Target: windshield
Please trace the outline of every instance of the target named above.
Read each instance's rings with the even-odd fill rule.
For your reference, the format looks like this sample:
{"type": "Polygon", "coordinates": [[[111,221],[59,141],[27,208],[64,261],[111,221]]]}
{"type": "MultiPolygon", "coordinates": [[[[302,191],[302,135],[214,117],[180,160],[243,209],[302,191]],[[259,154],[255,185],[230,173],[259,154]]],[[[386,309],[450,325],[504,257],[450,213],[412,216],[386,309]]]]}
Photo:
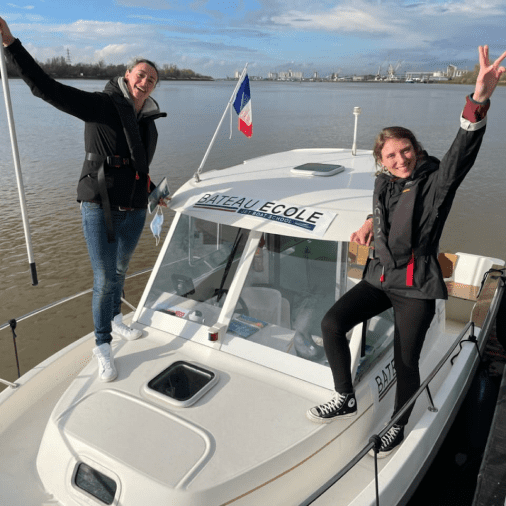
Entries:
{"type": "Polygon", "coordinates": [[[229,334],[312,360],[324,360],[320,324],[323,317],[336,300],[336,288],[339,283],[337,276],[337,243],[333,242],[268,234],[264,234],[256,251],[228,329],[229,334]]]}
{"type": "MultiPolygon", "coordinates": [[[[146,300],[145,307],[158,315],[164,314],[179,318],[183,324],[187,320],[209,328],[218,322],[226,325],[226,336],[221,343],[224,351],[261,361],[262,346],[327,366],[322,338],[321,320],[338,298],[360,281],[367,254],[360,260],[360,254],[346,243],[254,232],[183,215],[180,216],[146,300]],[[222,308],[230,296],[233,307],[228,304],[222,315],[222,308]],[[245,279],[231,285],[237,273],[237,280],[245,279]],[[251,233],[255,238],[247,242],[251,233]],[[237,270],[242,258],[241,271],[237,270]],[[236,291],[229,292],[232,285],[236,291]]],[[[390,314],[386,313],[368,321],[366,342],[362,346],[359,370],[360,377],[391,344],[393,333],[393,322],[390,314]]],[[[167,325],[162,327],[190,340],[200,330],[174,326],[165,320],[167,325]]]]}
{"type": "Polygon", "coordinates": [[[211,326],[216,322],[225,299],[247,239],[247,233],[234,227],[217,224],[185,215],[181,215],[146,302],[146,307],[164,313],[211,326]]]}
{"type": "MultiPolygon", "coordinates": [[[[347,244],[342,243],[269,234],[263,234],[260,240],[228,328],[228,335],[265,346],[318,363],[327,365],[321,330],[321,320],[338,298],[358,282],[362,278],[363,260],[359,262],[356,254],[349,253],[347,244]]],[[[385,350],[393,340],[393,322],[389,311],[372,319],[368,324],[367,336],[359,368],[359,374],[363,374],[385,350]]],[[[348,338],[353,334],[350,330],[348,338]]]]}

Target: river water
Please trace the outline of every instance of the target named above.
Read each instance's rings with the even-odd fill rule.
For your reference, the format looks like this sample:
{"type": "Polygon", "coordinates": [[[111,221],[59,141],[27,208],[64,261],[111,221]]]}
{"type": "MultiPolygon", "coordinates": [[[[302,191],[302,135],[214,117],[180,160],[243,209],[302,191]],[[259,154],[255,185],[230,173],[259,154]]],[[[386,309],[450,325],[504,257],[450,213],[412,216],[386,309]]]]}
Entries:
{"type": "MultiPolygon", "coordinates": [[[[7,122],[2,95],[0,151],[0,211],[2,217],[0,227],[0,325],[50,303],[92,287],[92,273],[81,229],[79,207],[76,201],[76,187],[84,154],[82,122],[55,109],[33,96],[22,80],[11,80],[10,87],[39,283],[32,288],[20,211],[7,122]]],[[[234,165],[252,157],[295,148],[326,147],[351,147],[353,139],[353,106],[360,106],[358,148],[370,149],[376,134],[383,126],[400,125],[411,128],[431,155],[442,157],[458,130],[458,120],[466,95],[473,89],[469,86],[369,83],[282,83],[253,81],[251,85],[254,135],[250,140],[237,131],[237,118],[234,112],[231,140],[229,115],[225,120],[203,171],[234,165]]],[[[506,256],[506,236],[504,232],[506,174],[504,156],[506,87],[497,89],[489,115],[488,129],[475,167],[460,188],[442,239],[442,251],[479,253],[500,258],[506,256]]],[[[182,185],[198,168],[235,85],[232,81],[212,82],[162,82],[153,95],[169,118],[157,120],[159,144],[151,169],[152,179],[157,182],[167,175],[172,192],[182,185]]],[[[22,373],[67,344],[91,330],[90,295],[68,306],[62,306],[41,318],[32,318],[20,323],[17,330],[22,373]]],[[[159,250],[149,230],[150,217],[131,265],[130,274],[153,266],[159,250]]],[[[0,377],[14,380],[16,375],[10,328],[0,331],[0,377]]],[[[138,302],[147,274],[127,281],[126,296],[134,305],[138,302]]],[[[104,81],[78,81],[65,83],[90,91],[102,90],[104,81]]],[[[166,232],[172,216],[170,210],[164,210],[166,232]]]]}
{"type": "MultiPolygon", "coordinates": [[[[53,302],[91,288],[92,273],[81,229],[79,207],[76,201],[76,186],[84,155],[82,123],[33,97],[22,80],[11,80],[10,85],[39,285],[32,288],[23,231],[5,109],[0,105],[0,173],[2,177],[0,188],[0,325],[53,302]]],[[[278,83],[253,81],[251,85],[254,135],[249,140],[237,131],[237,119],[234,112],[231,140],[228,115],[203,171],[234,165],[252,157],[295,148],[326,147],[351,147],[353,139],[353,107],[360,106],[358,148],[371,149],[375,135],[384,126],[399,125],[412,129],[430,154],[441,158],[457,133],[459,114],[472,87],[467,86],[370,83],[278,83]]],[[[441,242],[441,251],[462,251],[502,258],[506,256],[506,237],[504,223],[506,212],[506,171],[504,156],[506,86],[496,91],[489,115],[487,133],[475,166],[459,190],[441,242]]],[[[158,120],[159,144],[151,169],[152,179],[157,183],[166,175],[173,192],[193,175],[200,163],[232,92],[235,82],[162,82],[153,95],[169,118],[158,120]]],[[[21,372],[25,372],[53,353],[92,330],[90,294],[21,322],[16,330],[21,372]]],[[[130,268],[130,274],[152,267],[160,250],[150,232],[149,219],[130,268]]],[[[0,330],[0,377],[13,381],[17,376],[10,328],[0,330]]],[[[127,280],[126,297],[132,304],[138,304],[148,273],[127,280]]],[[[71,85],[91,91],[101,90],[105,83],[98,81],[65,81],[71,85]]],[[[164,227],[166,233],[173,214],[166,208],[164,227]]]]}
{"type": "MultiPolygon", "coordinates": [[[[0,167],[2,178],[0,189],[1,232],[0,237],[0,325],[54,301],[92,287],[92,274],[81,229],[79,207],[76,201],[76,187],[84,154],[82,122],[55,109],[33,96],[21,80],[11,80],[10,85],[39,285],[32,288],[23,231],[5,111],[1,110],[0,167]]],[[[238,131],[234,112],[231,140],[229,115],[225,120],[203,171],[234,165],[246,159],[287,149],[317,147],[351,147],[353,140],[353,106],[360,106],[358,148],[370,149],[377,132],[384,126],[400,124],[413,130],[430,154],[441,157],[449,146],[458,128],[458,118],[466,96],[473,88],[468,86],[368,83],[293,83],[251,82],[254,136],[249,140],[238,131]]],[[[480,253],[501,258],[506,254],[506,236],[504,232],[506,174],[504,154],[506,88],[498,88],[489,115],[488,130],[475,166],[460,188],[442,239],[442,251],[480,253]]],[[[234,87],[231,81],[212,82],[161,82],[154,96],[169,117],[158,120],[159,144],[151,170],[155,183],[166,175],[173,191],[183,184],[198,168],[234,87]]],[[[22,323],[18,329],[22,370],[26,370],[56,349],[79,337],[72,330],[90,330],[90,315],[79,307],[69,316],[63,311],[42,326],[39,318],[36,335],[24,333],[22,323]]],[[[152,266],[160,249],[150,232],[148,216],[146,228],[131,265],[130,273],[152,266]]],[[[12,378],[11,351],[5,345],[7,330],[0,334],[0,372],[12,378]]],[[[145,276],[127,284],[127,296],[136,304],[145,276]]],[[[65,81],[71,85],[91,91],[100,90],[105,83],[98,81],[65,81]]],[[[171,210],[165,210],[164,232],[169,228],[171,210]]]]}

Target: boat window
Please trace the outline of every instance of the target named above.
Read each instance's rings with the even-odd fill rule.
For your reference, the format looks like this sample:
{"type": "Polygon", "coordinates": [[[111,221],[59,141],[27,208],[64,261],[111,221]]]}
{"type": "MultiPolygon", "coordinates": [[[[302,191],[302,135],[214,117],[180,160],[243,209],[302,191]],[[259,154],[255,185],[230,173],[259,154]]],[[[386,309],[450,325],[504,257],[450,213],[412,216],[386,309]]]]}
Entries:
{"type": "Polygon", "coordinates": [[[117,489],[117,483],[111,478],[83,463],[80,463],[77,468],[74,480],[75,485],[103,503],[109,505],[113,504],[114,499],[117,489]]]}
{"type": "Polygon", "coordinates": [[[174,316],[211,326],[216,322],[225,299],[247,239],[248,231],[226,225],[221,225],[185,215],[181,215],[146,302],[146,307],[174,316]]]}
{"type": "Polygon", "coordinates": [[[333,304],[336,298],[337,268],[337,243],[319,240],[312,240],[269,234],[264,234],[256,251],[243,288],[228,328],[228,334],[255,342],[311,360],[324,363],[326,361],[321,338],[321,321],[325,313],[333,304]]]}
{"type": "MultiPolygon", "coordinates": [[[[311,239],[264,234],[260,241],[228,328],[228,334],[328,366],[324,351],[321,333],[321,321],[326,313],[340,296],[360,281],[363,266],[357,265],[355,256],[347,254],[347,244],[311,239]],[[350,256],[346,269],[340,269],[346,262],[346,256],[350,256]],[[338,254],[344,250],[344,259],[338,254]],[[339,277],[344,272],[344,281],[339,277]]],[[[371,320],[368,324],[363,356],[359,360],[359,376],[363,376],[391,344],[393,339],[393,319],[391,309],[371,320]]]]}

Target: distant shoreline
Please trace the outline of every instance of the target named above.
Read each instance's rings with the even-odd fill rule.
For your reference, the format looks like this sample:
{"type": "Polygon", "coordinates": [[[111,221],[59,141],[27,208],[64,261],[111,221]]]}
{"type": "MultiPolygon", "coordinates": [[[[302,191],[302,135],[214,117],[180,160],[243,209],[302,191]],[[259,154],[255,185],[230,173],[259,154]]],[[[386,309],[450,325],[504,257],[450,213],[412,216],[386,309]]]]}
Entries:
{"type": "MultiPolygon", "coordinates": [[[[252,79],[251,82],[258,82],[278,84],[284,84],[289,83],[298,84],[302,83],[307,84],[315,84],[330,83],[338,85],[341,84],[376,84],[380,85],[385,84],[394,84],[431,85],[474,85],[476,81],[464,82],[460,80],[456,80],[420,82],[409,83],[404,80],[394,81],[366,80],[344,80],[340,81],[322,80],[275,80],[264,78],[262,79],[252,79]]],[[[160,77],[159,82],[167,81],[170,82],[207,82],[226,81],[237,82],[237,79],[225,78],[215,78],[208,76],[195,77],[186,78],[164,77],[160,77]]],[[[91,80],[108,81],[112,77],[102,76],[50,76],[58,80],[81,80],[86,81],[91,80]]],[[[506,86],[506,80],[500,80],[497,86],[506,86]]],[[[9,79],[23,79],[17,75],[13,76],[9,75],[9,79]]],[[[0,81],[2,79],[0,74],[0,81]]]]}
{"type": "MultiPolygon", "coordinates": [[[[79,77],[73,76],[60,76],[56,77],[54,76],[50,76],[54,79],[61,80],[96,80],[107,81],[113,78],[110,77],[98,76],[83,76],[79,77]]],[[[201,77],[179,78],[171,78],[161,77],[158,82],[165,81],[215,81],[215,79],[211,77],[201,77]]],[[[23,79],[19,76],[8,76],[9,79],[23,79]]],[[[0,80],[1,82],[1,75],[0,80]]]]}

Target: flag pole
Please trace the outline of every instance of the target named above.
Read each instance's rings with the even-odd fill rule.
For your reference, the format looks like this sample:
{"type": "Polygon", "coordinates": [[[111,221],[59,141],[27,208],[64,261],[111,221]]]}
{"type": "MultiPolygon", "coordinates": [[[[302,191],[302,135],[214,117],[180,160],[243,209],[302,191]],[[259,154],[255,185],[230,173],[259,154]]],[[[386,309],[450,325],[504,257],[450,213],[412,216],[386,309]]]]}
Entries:
{"type": "Polygon", "coordinates": [[[7,70],[5,61],[3,44],[0,37],[0,68],[5,102],[10,134],[14,163],[19,197],[26,244],[32,279],[32,285],[35,286],[38,284],[37,274],[31,241],[30,227],[29,225],[26,200],[24,190],[23,180],[21,171],[19,154],[16,135],[8,82],[7,70]]]}
{"type": "Polygon", "coordinates": [[[201,181],[199,176],[204,165],[208,157],[210,151],[214,143],[218,133],[225,118],[227,112],[230,107],[233,103],[235,99],[237,92],[244,77],[247,70],[248,64],[247,62],[240,76],[233,92],[220,121],[214,134],[209,145],[202,161],[197,171],[194,175],[196,183],[201,181]]]}

